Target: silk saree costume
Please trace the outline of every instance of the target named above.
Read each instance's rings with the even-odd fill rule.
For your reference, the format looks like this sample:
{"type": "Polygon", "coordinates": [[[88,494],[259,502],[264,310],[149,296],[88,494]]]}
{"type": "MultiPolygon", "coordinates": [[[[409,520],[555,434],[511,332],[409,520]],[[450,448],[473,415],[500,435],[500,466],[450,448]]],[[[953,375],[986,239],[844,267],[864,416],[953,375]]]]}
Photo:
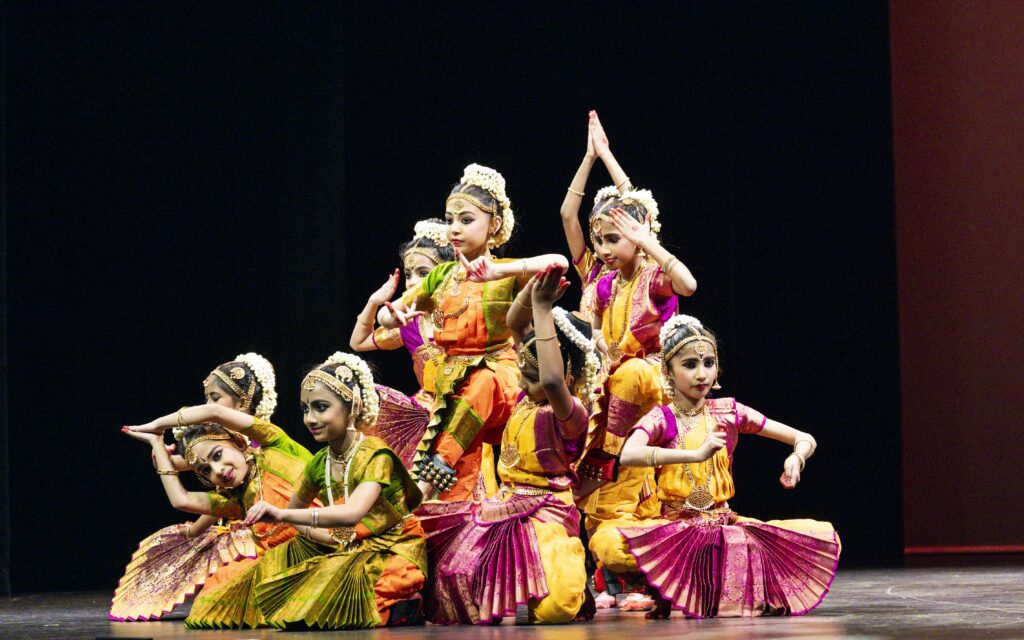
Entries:
{"type": "MultiPolygon", "coordinates": [[[[380,483],[382,491],[370,510],[351,531],[348,539],[337,546],[323,545],[301,535],[267,553],[266,563],[275,568],[255,589],[256,601],[271,625],[282,628],[356,629],[377,627],[388,623],[396,604],[411,601],[419,609],[419,593],[423,587],[427,571],[425,534],[418,520],[412,513],[422,498],[421,493],[395,453],[378,437],[365,437],[353,453],[349,467],[347,492],[353,491],[362,483],[380,483]]],[[[318,496],[324,505],[344,503],[346,491],[345,481],[327,477],[326,463],[328,451],[327,447],[315,455],[303,473],[295,494],[307,505],[318,496]]]]}
{"type": "MultiPolygon", "coordinates": [[[[465,500],[483,493],[492,494],[497,487],[490,445],[496,445],[518,395],[518,374],[510,329],[507,324],[507,311],[526,280],[515,276],[482,283],[468,281],[457,262],[449,262],[436,266],[418,286],[404,293],[403,302],[431,312],[436,329],[433,340],[444,351],[433,360],[435,410],[413,458],[419,475],[422,464],[432,464],[435,455],[456,472],[454,485],[438,494],[441,500],[465,500]]],[[[511,262],[505,258],[496,262],[511,262]]]]}
{"type": "MultiPolygon", "coordinates": [[[[669,278],[657,264],[643,264],[629,281],[623,281],[616,270],[600,278],[596,284],[593,305],[594,315],[603,314],[602,333],[610,352],[617,348],[622,355],[617,362],[610,358],[610,369],[591,421],[587,456],[580,468],[581,474],[590,477],[610,475],[630,430],[642,415],[665,401],[661,386],[660,345],[659,333],[663,324],[677,312],[678,301],[669,278]]],[[[632,559],[621,552],[615,527],[618,519],[635,516],[648,517],[658,513],[653,469],[624,467],[618,469],[617,478],[594,491],[581,505],[587,516],[590,549],[601,564],[615,573],[627,572],[632,559]]]]}
{"type": "Polygon", "coordinates": [[[573,622],[583,603],[586,578],[583,546],[579,538],[579,513],[574,506],[571,489],[577,480],[573,468],[582,454],[588,423],[587,411],[575,398],[572,412],[566,420],[557,420],[550,406],[521,400],[504,430],[498,468],[502,486],[495,496],[479,501],[425,503],[420,512],[428,540],[433,572],[426,594],[428,618],[436,624],[499,624],[504,616],[515,614],[517,605],[527,605],[532,623],[548,624],[573,622]]]}
{"type": "Polygon", "coordinates": [[[726,433],[726,444],[708,462],[662,466],[658,479],[661,516],[620,529],[620,545],[631,554],[635,565],[662,597],[691,618],[778,615],[801,615],[814,609],[827,594],[835,575],[841,548],[839,537],[830,523],[804,519],[761,521],[736,515],[726,502],[736,494],[731,471],[733,454],[740,434],[758,434],[767,419],[760,413],[729,398],[707,400],[707,411],[692,418],[691,427],[681,423],[669,406],[657,407],[640,420],[636,427],[648,434],[650,446],[697,449],[711,430],[720,429],[726,433]],[[688,501],[696,488],[700,492],[706,489],[713,498],[713,505],[697,510],[688,501]]]}
{"type": "MultiPolygon", "coordinates": [[[[267,550],[288,540],[296,534],[295,528],[285,525],[256,524],[250,528],[234,522],[226,534],[234,545],[242,546],[244,559],[216,573],[194,600],[191,612],[184,622],[189,628],[227,628],[254,627],[261,623],[260,615],[251,598],[252,589],[259,577],[260,565],[267,550]]],[[[311,456],[307,450],[288,436],[281,428],[256,417],[251,425],[239,432],[260,445],[254,456],[255,475],[245,486],[231,493],[209,492],[210,514],[228,519],[240,521],[248,508],[261,499],[279,506],[286,506],[292,495],[292,485],[311,456]]],[[[159,574],[168,571],[178,564],[173,557],[162,556],[163,549],[158,544],[149,551],[159,574]]],[[[224,543],[213,545],[213,552],[220,553],[224,543]]],[[[206,536],[218,536],[217,531],[207,530],[206,536]]]]}

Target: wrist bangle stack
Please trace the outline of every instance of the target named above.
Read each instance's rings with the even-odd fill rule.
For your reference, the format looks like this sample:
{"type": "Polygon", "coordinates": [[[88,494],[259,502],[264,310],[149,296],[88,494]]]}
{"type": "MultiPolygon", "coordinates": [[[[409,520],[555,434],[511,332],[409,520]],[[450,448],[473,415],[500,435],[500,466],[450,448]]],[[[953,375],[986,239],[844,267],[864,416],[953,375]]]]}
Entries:
{"type": "Polygon", "coordinates": [[[574,190],[571,186],[566,190],[569,192],[582,198],[583,197],[585,196],[585,192],[574,190]]]}
{"type": "Polygon", "coordinates": [[[318,528],[319,512],[319,508],[313,508],[312,510],[310,528],[318,528]]]}
{"type": "Polygon", "coordinates": [[[176,476],[180,473],[179,472],[175,470],[168,470],[156,469],[156,473],[159,475],[171,475],[176,476]]]}
{"type": "Polygon", "coordinates": [[[176,415],[177,427],[182,428],[185,426],[182,414],[182,411],[189,407],[183,406],[177,411],[176,415]]]}

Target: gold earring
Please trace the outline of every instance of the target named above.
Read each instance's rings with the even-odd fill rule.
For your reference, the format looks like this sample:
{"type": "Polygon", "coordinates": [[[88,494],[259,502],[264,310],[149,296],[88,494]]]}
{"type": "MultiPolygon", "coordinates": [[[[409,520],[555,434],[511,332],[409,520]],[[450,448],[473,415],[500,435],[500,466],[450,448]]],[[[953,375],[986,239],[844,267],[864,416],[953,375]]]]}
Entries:
{"type": "Polygon", "coordinates": [[[719,383],[718,377],[716,375],[716,379],[713,384],[711,388],[713,390],[719,390],[722,388],[720,384],[719,383]]]}

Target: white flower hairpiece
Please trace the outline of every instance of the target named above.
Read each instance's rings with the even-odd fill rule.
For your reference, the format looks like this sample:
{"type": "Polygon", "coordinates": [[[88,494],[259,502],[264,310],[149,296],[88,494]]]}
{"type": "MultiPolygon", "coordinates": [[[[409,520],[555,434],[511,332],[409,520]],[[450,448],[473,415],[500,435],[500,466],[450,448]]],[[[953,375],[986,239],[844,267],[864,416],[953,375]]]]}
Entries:
{"type": "Polygon", "coordinates": [[[661,229],[661,225],[658,219],[659,215],[658,205],[651,191],[647,189],[632,189],[625,192],[621,195],[621,200],[633,200],[641,205],[647,211],[650,227],[652,232],[658,234],[661,229]]]}
{"type": "Polygon", "coordinates": [[[616,198],[620,195],[618,190],[614,185],[610,185],[601,188],[597,192],[594,199],[594,207],[600,204],[604,201],[612,198],[616,198]]]}
{"type": "Polygon", "coordinates": [[[434,220],[423,220],[416,223],[414,230],[414,239],[426,238],[439,247],[444,247],[449,245],[446,233],[446,224],[434,220]]]}
{"type": "Polygon", "coordinates": [[[592,404],[597,387],[596,380],[600,367],[600,363],[595,342],[583,334],[571,321],[569,312],[560,307],[555,307],[551,310],[556,328],[572,342],[584,355],[584,361],[579,380],[576,381],[574,392],[588,407],[592,404]]]}
{"type": "Polygon", "coordinates": [[[478,187],[490,193],[500,205],[502,218],[502,225],[493,237],[494,247],[499,247],[504,244],[510,239],[514,225],[514,218],[510,201],[506,193],[506,185],[505,180],[499,172],[488,167],[474,163],[466,166],[460,183],[478,187]]]}
{"type": "Polygon", "coordinates": [[[262,390],[262,395],[260,403],[254,410],[254,415],[261,419],[269,421],[277,406],[278,398],[276,391],[276,378],[274,370],[271,364],[265,357],[253,352],[237,355],[235,361],[244,363],[254,375],[262,390]]]}
{"type": "Polygon", "coordinates": [[[376,421],[379,411],[379,398],[374,383],[371,371],[364,360],[355,355],[338,351],[334,353],[326,360],[325,364],[343,365],[349,367],[357,376],[361,402],[361,407],[358,415],[352,416],[363,426],[373,425],[376,421]]]}
{"type": "Polygon", "coordinates": [[[659,336],[663,349],[668,341],[681,326],[688,326],[699,330],[704,328],[702,324],[696,317],[681,314],[672,317],[662,326],[659,336]]]}

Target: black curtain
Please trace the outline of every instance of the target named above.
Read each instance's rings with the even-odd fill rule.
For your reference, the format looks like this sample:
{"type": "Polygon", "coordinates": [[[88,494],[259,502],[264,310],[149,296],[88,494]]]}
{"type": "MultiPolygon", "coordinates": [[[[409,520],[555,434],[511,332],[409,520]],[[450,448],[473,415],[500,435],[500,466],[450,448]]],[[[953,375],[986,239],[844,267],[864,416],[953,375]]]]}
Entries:
{"type": "MultiPolygon", "coordinates": [[[[899,556],[898,385],[892,220],[887,23],[885,3],[799,3],[771,6],[719,3],[432,4],[351,2],[342,9],[315,4],[39,3],[8,5],[9,393],[14,590],[111,589],[140,538],[183,517],[168,507],[143,446],[118,434],[120,424],[145,421],[200,399],[200,382],[212,366],[245,351],[260,351],[276,365],[281,403],[274,420],[312,448],[296,407],[302,370],[347,345],[355,314],[397,262],[397,244],[408,239],[415,221],[442,213],[444,195],[470,161],[502,170],[520,225],[508,256],[565,251],[557,209],[584,151],[587,109],[599,109],[616,155],[636,184],[652,188],[661,206],[664,242],[695,272],[700,288],[680,309],[701,319],[721,336],[724,393],[817,436],[819,447],[798,490],[785,493],[778,483],[786,447],[758,438],[744,438],[736,454],[737,512],[759,518],[811,517],[834,522],[844,539],[844,565],[894,562],[899,556]],[[57,547],[52,532],[69,533],[57,547]]],[[[383,382],[410,392],[414,383],[406,354],[370,355],[383,382]]],[[[599,166],[587,186],[588,198],[609,179],[599,166]]]]}
{"type": "Polygon", "coordinates": [[[3,148],[0,152],[0,259],[0,323],[0,595],[10,595],[10,561],[9,462],[7,427],[7,368],[7,283],[6,196],[7,192],[6,173],[6,142],[7,138],[6,123],[6,41],[6,10],[0,16],[0,142],[3,148]]]}

